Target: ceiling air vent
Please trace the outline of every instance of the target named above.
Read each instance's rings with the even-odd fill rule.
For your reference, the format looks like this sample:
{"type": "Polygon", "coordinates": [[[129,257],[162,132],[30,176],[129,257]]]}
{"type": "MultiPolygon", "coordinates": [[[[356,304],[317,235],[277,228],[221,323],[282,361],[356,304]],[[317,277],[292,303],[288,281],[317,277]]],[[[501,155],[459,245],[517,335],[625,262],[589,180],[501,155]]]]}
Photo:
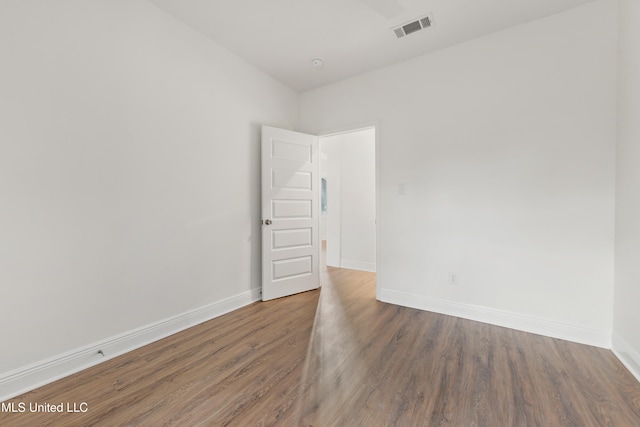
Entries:
{"type": "Polygon", "coordinates": [[[433,21],[431,16],[428,15],[413,21],[404,24],[400,26],[392,29],[397,38],[400,38],[423,29],[431,26],[433,21]]]}

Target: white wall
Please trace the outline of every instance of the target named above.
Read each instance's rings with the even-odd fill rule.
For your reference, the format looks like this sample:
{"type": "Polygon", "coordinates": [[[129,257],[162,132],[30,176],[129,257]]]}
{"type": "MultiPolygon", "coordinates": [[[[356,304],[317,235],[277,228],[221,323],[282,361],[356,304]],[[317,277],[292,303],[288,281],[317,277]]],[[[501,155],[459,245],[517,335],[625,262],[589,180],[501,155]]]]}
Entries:
{"type": "Polygon", "coordinates": [[[327,251],[326,249],[327,265],[331,266],[369,271],[375,271],[376,267],[375,184],[375,128],[367,129],[324,137],[320,139],[321,150],[327,155],[327,251]]]}
{"type": "Polygon", "coordinates": [[[640,81],[640,29],[637,24],[640,19],[640,2],[633,0],[621,0],[619,12],[619,73],[617,169],[616,217],[615,290],[614,349],[640,381],[640,311],[638,307],[640,300],[640,265],[638,258],[640,247],[640,81]]]}
{"type": "Polygon", "coordinates": [[[259,169],[259,135],[261,123],[291,129],[297,124],[298,95],[144,0],[91,1],[79,0],[3,0],[0,4],[0,211],[0,323],[3,327],[0,376],[89,344],[201,307],[241,295],[252,298],[260,286],[259,169]]]}
{"type": "Polygon", "coordinates": [[[327,159],[326,166],[327,188],[327,212],[325,216],[326,222],[326,243],[325,260],[327,266],[337,267],[341,267],[341,250],[342,238],[341,234],[342,200],[342,176],[341,145],[336,143],[326,142],[327,138],[321,138],[320,143],[320,150],[327,159]]]}
{"type": "Polygon", "coordinates": [[[379,192],[377,274],[380,299],[608,347],[612,320],[615,129],[616,125],[616,3],[602,0],[553,16],[510,29],[302,94],[300,116],[301,130],[312,133],[378,120],[379,192]],[[458,286],[447,284],[450,271],[457,275],[458,286]]]}

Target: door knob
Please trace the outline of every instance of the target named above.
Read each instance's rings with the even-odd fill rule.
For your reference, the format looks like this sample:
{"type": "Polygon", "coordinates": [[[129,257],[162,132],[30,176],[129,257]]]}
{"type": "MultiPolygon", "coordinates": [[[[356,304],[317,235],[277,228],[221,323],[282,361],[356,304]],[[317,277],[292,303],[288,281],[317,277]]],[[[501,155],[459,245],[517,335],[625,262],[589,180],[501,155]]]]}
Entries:
{"type": "Polygon", "coordinates": [[[267,225],[271,225],[272,224],[272,220],[268,219],[265,221],[266,226],[267,225]]]}

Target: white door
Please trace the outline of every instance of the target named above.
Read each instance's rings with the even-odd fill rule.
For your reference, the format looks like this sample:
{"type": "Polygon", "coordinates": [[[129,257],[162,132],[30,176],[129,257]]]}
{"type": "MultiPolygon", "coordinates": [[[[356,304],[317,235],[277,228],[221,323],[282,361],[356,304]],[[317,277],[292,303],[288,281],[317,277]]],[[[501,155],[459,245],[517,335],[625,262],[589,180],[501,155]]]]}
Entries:
{"type": "Polygon", "coordinates": [[[262,297],[264,301],[318,288],[319,284],[319,162],[318,137],[263,125],[262,130],[262,297]]]}

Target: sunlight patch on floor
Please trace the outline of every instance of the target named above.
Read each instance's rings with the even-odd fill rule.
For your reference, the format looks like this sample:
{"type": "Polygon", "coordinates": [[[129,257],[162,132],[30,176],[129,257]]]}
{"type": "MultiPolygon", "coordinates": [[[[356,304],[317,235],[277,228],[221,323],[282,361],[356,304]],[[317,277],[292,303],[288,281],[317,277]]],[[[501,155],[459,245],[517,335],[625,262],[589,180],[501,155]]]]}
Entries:
{"type": "Polygon", "coordinates": [[[297,408],[300,425],[307,425],[311,422],[316,425],[332,425],[338,414],[337,408],[343,408],[353,395],[353,385],[359,383],[358,379],[367,377],[366,366],[359,363],[357,352],[361,351],[356,334],[344,306],[344,302],[329,276],[321,290],[307,353],[297,408]]]}

